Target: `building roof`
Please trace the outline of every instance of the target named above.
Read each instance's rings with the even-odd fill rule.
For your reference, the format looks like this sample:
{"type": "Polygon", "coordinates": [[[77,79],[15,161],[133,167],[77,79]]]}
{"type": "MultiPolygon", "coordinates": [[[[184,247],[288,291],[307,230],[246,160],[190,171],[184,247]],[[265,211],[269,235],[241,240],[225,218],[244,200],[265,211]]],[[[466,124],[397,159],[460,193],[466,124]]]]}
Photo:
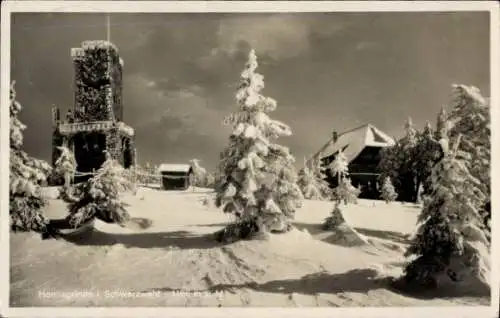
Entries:
{"type": "Polygon", "coordinates": [[[369,123],[364,125],[339,134],[337,141],[333,144],[333,136],[328,141],[312,158],[331,156],[341,150],[343,151],[346,158],[349,162],[356,158],[365,147],[388,147],[395,144],[395,140],[369,123]]]}
{"type": "Polygon", "coordinates": [[[169,164],[163,163],[165,164],[161,164],[158,169],[159,172],[180,172],[189,173],[191,169],[191,166],[188,164],[169,164]]]}

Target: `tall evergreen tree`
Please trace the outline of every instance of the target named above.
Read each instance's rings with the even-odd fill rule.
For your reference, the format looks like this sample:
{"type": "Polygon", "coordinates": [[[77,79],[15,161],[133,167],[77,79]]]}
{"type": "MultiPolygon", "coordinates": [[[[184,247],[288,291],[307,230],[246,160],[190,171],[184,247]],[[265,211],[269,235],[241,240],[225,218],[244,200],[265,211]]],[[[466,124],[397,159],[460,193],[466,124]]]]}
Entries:
{"type": "Polygon", "coordinates": [[[23,143],[23,131],[27,127],[17,118],[22,109],[21,104],[16,100],[15,81],[13,81],[10,88],[10,172],[9,203],[10,225],[12,231],[36,231],[45,234],[48,232],[47,226],[48,220],[42,215],[42,209],[46,205],[46,201],[42,197],[40,183],[46,180],[47,176],[51,171],[50,165],[44,161],[33,158],[27,155],[22,149],[23,143]]]}
{"type": "Polygon", "coordinates": [[[429,122],[427,122],[423,132],[418,133],[418,142],[415,148],[415,154],[412,162],[413,166],[412,168],[416,176],[416,186],[418,190],[422,186],[422,195],[426,195],[430,194],[431,188],[431,180],[429,179],[434,165],[439,161],[442,156],[442,152],[440,144],[435,138],[435,134],[429,122]]]}
{"type": "Polygon", "coordinates": [[[449,135],[451,140],[456,140],[457,136],[461,136],[460,150],[471,154],[471,160],[466,163],[469,170],[472,175],[482,183],[483,191],[486,195],[484,199],[482,212],[485,222],[484,226],[489,227],[488,220],[491,220],[491,210],[483,207],[489,204],[491,196],[491,150],[491,125],[489,100],[482,96],[480,90],[474,86],[457,85],[453,85],[453,90],[455,95],[454,106],[449,116],[450,128],[449,135]]]}
{"type": "Polygon", "coordinates": [[[416,202],[418,189],[417,180],[417,173],[414,169],[415,158],[417,157],[418,134],[413,125],[411,117],[408,118],[405,124],[405,135],[400,142],[402,147],[401,150],[401,165],[399,173],[399,177],[401,181],[401,186],[400,190],[403,195],[403,201],[412,202],[416,202]]]}
{"type": "Polygon", "coordinates": [[[405,134],[403,137],[396,141],[395,145],[382,150],[381,153],[381,159],[379,163],[378,168],[381,173],[379,177],[379,182],[383,183],[386,177],[390,177],[395,187],[399,190],[398,195],[398,199],[409,202],[416,202],[418,190],[419,177],[415,168],[418,156],[420,136],[414,127],[410,116],[404,124],[405,134]]]}
{"type": "Polygon", "coordinates": [[[380,173],[378,180],[382,185],[386,178],[390,178],[394,187],[399,189],[401,188],[400,173],[401,168],[402,164],[402,149],[401,144],[398,139],[394,139],[396,143],[392,146],[388,147],[382,149],[380,153],[380,161],[378,165],[377,169],[380,173]]]}
{"type": "Polygon", "coordinates": [[[295,211],[301,204],[303,197],[297,183],[297,174],[293,167],[294,159],[287,148],[274,142],[281,136],[291,136],[291,130],[286,124],[270,118],[268,114],[276,109],[277,105],[274,99],[259,94],[264,87],[263,76],[255,72],[258,65],[254,49],[249,53],[249,59],[242,73],[236,99],[240,108],[238,112],[230,116],[234,129],[229,139],[229,145],[221,155],[220,170],[221,175],[216,191],[216,205],[223,208],[225,212],[234,214],[239,222],[234,226],[230,226],[220,233],[219,240],[233,240],[250,236],[255,232],[262,232],[275,231],[282,232],[288,230],[295,211]]]}
{"type": "Polygon", "coordinates": [[[419,219],[420,224],[415,237],[406,252],[406,256],[417,256],[405,269],[404,282],[409,283],[415,283],[430,286],[438,284],[440,275],[445,274],[453,281],[475,277],[482,281],[487,281],[485,262],[487,262],[487,239],[480,225],[482,221],[478,209],[485,196],[480,187],[480,182],[469,173],[467,163],[470,159],[469,154],[459,150],[456,143],[452,150],[446,145],[447,141],[443,139],[443,149],[445,155],[432,170],[432,195],[426,198],[419,219]]]}

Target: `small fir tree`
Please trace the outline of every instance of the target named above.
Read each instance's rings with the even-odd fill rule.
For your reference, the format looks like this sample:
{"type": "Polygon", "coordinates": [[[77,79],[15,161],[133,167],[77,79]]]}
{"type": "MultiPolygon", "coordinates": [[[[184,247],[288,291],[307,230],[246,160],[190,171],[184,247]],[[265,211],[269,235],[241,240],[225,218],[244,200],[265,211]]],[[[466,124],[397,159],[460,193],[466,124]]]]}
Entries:
{"type": "Polygon", "coordinates": [[[329,199],[331,195],[331,191],[327,182],[324,179],[325,177],[318,166],[315,170],[315,162],[313,161],[311,169],[309,166],[307,160],[304,160],[304,166],[299,172],[298,184],[302,191],[304,198],[312,200],[322,200],[329,199]]]}
{"type": "MultiPolygon", "coordinates": [[[[469,173],[466,163],[471,158],[468,154],[458,150],[456,144],[453,149],[443,148],[445,155],[432,171],[432,195],[426,198],[422,211],[418,219],[420,223],[417,233],[406,252],[406,256],[417,256],[405,269],[404,281],[411,284],[415,283],[421,286],[432,286],[436,287],[439,281],[438,275],[446,274],[453,281],[461,280],[473,276],[483,282],[487,281],[485,271],[485,262],[487,262],[487,239],[480,225],[482,221],[479,211],[479,207],[485,196],[480,187],[480,182],[469,173]]],[[[443,139],[443,145],[447,141],[443,139]]]]}
{"type": "Polygon", "coordinates": [[[207,170],[200,165],[200,160],[196,159],[193,159],[189,161],[193,170],[192,185],[192,186],[205,188],[210,187],[213,182],[213,176],[207,172],[207,170]]]}
{"type": "Polygon", "coordinates": [[[334,160],[329,167],[332,175],[337,177],[337,185],[333,191],[332,198],[339,203],[343,201],[345,204],[350,203],[356,203],[358,197],[360,193],[358,189],[351,185],[351,181],[348,177],[348,162],[343,152],[339,150],[334,160]]]}
{"type": "Polygon", "coordinates": [[[390,177],[386,177],[382,185],[381,192],[381,196],[385,201],[388,205],[388,203],[393,201],[397,198],[397,194],[393,185],[392,184],[390,177]]]}
{"type": "Polygon", "coordinates": [[[73,177],[76,170],[77,165],[75,157],[72,151],[66,147],[57,147],[60,151],[60,157],[56,160],[55,165],[55,169],[56,173],[64,176],[64,189],[66,190],[70,188],[73,177]]]}
{"type": "Polygon", "coordinates": [[[330,200],[332,196],[332,190],[330,187],[330,185],[327,180],[327,177],[322,168],[321,160],[318,158],[322,158],[320,153],[316,158],[314,158],[311,164],[311,168],[312,172],[315,177],[317,186],[320,191],[324,200],[330,200]]]}
{"type": "Polygon", "coordinates": [[[76,185],[73,198],[68,199],[69,216],[68,217],[69,224],[74,227],[78,227],[90,220],[97,218],[108,223],[117,223],[121,225],[127,222],[130,218],[125,205],[120,196],[123,191],[134,191],[133,185],[127,177],[124,170],[117,161],[113,160],[107,151],[106,154],[106,159],[102,166],[97,170],[95,175],[86,182],[76,185]]]}
{"type": "Polygon", "coordinates": [[[42,197],[40,183],[46,180],[47,176],[51,171],[50,165],[44,161],[33,158],[29,156],[22,150],[23,142],[23,131],[27,127],[17,118],[22,109],[21,104],[16,100],[15,81],[13,81],[10,88],[10,174],[9,201],[10,226],[12,231],[35,231],[44,234],[48,234],[47,220],[42,213],[42,209],[46,206],[46,202],[42,197]]]}
{"type": "Polygon", "coordinates": [[[314,200],[319,200],[322,198],[321,194],[319,190],[315,185],[314,181],[314,177],[306,165],[299,172],[298,177],[298,181],[297,183],[301,190],[305,199],[314,200]]]}
{"type": "Polygon", "coordinates": [[[348,170],[348,160],[340,149],[333,162],[329,166],[332,175],[337,177],[338,185],[333,191],[332,197],[335,202],[335,206],[330,216],[325,221],[324,228],[328,230],[335,230],[340,225],[345,223],[345,219],[340,208],[340,203],[343,201],[347,206],[347,203],[355,203],[360,192],[357,188],[353,187],[349,178],[347,178],[348,170]]]}
{"type": "Polygon", "coordinates": [[[276,138],[292,135],[290,128],[285,124],[270,118],[268,114],[276,109],[276,101],[259,93],[264,87],[263,76],[255,72],[258,65],[255,53],[252,49],[245,68],[241,75],[240,83],[236,98],[240,108],[239,112],[229,116],[233,124],[234,129],[229,139],[229,145],[221,155],[220,174],[216,190],[216,206],[223,208],[224,212],[234,214],[238,222],[217,234],[219,241],[232,241],[236,239],[248,237],[257,232],[277,231],[282,232],[288,230],[295,211],[300,205],[303,198],[297,183],[297,174],[293,167],[294,159],[287,148],[275,143],[276,138]]]}
{"type": "Polygon", "coordinates": [[[344,205],[351,204],[357,204],[357,199],[360,193],[360,190],[352,185],[351,179],[347,177],[343,177],[341,180],[340,185],[334,189],[334,197],[335,199],[336,197],[339,202],[344,202],[344,205]]]}

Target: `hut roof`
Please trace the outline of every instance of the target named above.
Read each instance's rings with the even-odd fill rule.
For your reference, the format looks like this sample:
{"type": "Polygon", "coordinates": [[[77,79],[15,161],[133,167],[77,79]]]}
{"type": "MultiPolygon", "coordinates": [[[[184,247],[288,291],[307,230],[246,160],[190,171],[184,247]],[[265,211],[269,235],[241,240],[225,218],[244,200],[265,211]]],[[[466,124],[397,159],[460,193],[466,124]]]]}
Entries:
{"type": "Polygon", "coordinates": [[[191,166],[188,164],[168,164],[164,163],[159,166],[158,170],[160,173],[163,172],[182,172],[187,174],[188,173],[192,170],[191,166]]]}
{"type": "Polygon", "coordinates": [[[337,140],[334,144],[332,138],[316,153],[314,157],[321,156],[328,156],[334,154],[340,150],[344,151],[344,154],[349,162],[356,158],[365,147],[388,147],[394,145],[394,140],[389,136],[372,125],[370,124],[365,124],[365,125],[355,128],[339,135],[337,140]]]}

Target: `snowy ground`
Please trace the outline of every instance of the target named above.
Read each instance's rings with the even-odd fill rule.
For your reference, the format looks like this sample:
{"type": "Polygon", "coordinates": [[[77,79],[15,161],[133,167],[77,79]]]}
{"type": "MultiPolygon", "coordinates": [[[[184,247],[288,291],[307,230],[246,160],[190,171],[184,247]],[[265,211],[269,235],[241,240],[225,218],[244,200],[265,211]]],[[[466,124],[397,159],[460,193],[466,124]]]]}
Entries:
{"type": "MultiPolygon", "coordinates": [[[[204,206],[201,200],[213,194],[201,189],[179,192],[140,188],[136,196],[127,196],[130,214],[137,219],[127,229],[97,221],[95,230],[90,237],[72,243],[64,240],[42,240],[33,233],[11,234],[11,306],[208,306],[212,307],[245,306],[410,306],[489,305],[489,296],[464,296],[455,291],[454,297],[410,297],[389,290],[384,275],[400,275],[403,264],[403,250],[409,235],[415,228],[418,207],[407,204],[360,200],[359,204],[343,208],[346,220],[370,241],[368,246],[346,248],[329,242],[329,235],[318,227],[331,211],[332,203],[327,202],[307,201],[296,215],[296,230],[286,234],[273,235],[267,240],[244,241],[224,246],[215,242],[210,234],[221,228],[229,221],[228,217],[212,206],[204,206]]],[[[65,206],[60,200],[51,200],[45,214],[52,218],[65,216],[65,206]]]]}

